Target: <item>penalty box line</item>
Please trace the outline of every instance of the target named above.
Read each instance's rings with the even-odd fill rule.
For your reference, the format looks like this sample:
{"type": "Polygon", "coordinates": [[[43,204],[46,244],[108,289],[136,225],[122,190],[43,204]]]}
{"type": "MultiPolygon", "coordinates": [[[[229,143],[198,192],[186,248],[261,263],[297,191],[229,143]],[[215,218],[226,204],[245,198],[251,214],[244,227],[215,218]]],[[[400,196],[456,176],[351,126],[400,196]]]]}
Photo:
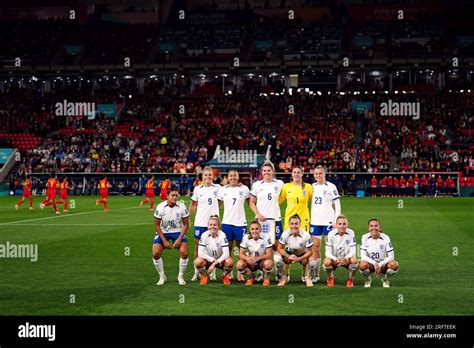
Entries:
{"type": "MultiPolygon", "coordinates": [[[[101,210],[96,210],[94,211],[82,212],[78,213],[66,214],[50,216],[51,217],[46,217],[31,219],[21,220],[2,223],[0,223],[0,227],[2,225],[8,225],[21,224],[25,222],[38,221],[54,219],[58,219],[60,218],[76,216],[89,214],[100,213],[105,213],[101,210]]],[[[129,207],[125,208],[113,209],[109,210],[109,213],[112,212],[127,210],[136,209],[142,209],[144,208],[139,206],[137,207],[129,207]]]]}

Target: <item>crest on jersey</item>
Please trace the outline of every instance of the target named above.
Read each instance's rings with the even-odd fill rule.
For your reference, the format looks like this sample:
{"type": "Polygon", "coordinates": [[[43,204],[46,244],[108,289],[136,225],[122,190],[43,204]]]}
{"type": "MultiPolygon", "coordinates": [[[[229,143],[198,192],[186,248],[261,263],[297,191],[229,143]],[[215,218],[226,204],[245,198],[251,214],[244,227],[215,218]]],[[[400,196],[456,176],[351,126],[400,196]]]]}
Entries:
{"type": "Polygon", "coordinates": [[[260,249],[264,249],[265,248],[263,243],[262,242],[259,246],[260,249]]]}
{"type": "Polygon", "coordinates": [[[323,190],[323,195],[326,195],[328,191],[327,190],[323,190]]]}
{"type": "Polygon", "coordinates": [[[178,211],[176,214],[176,218],[179,219],[180,218],[180,214],[178,211]]]}
{"type": "Polygon", "coordinates": [[[278,186],[274,186],[275,192],[278,192],[278,186]]]}
{"type": "Polygon", "coordinates": [[[384,246],[383,245],[379,245],[380,250],[383,250],[384,248],[384,246]]]}
{"type": "Polygon", "coordinates": [[[303,248],[304,245],[303,242],[300,242],[299,245],[300,248],[303,248]]]}
{"type": "Polygon", "coordinates": [[[239,197],[242,198],[243,196],[243,191],[239,191],[239,197]]]}
{"type": "Polygon", "coordinates": [[[306,197],[306,190],[302,190],[302,193],[303,197],[306,197]]]}
{"type": "Polygon", "coordinates": [[[346,240],[346,244],[349,245],[350,244],[350,240],[346,240]]]}

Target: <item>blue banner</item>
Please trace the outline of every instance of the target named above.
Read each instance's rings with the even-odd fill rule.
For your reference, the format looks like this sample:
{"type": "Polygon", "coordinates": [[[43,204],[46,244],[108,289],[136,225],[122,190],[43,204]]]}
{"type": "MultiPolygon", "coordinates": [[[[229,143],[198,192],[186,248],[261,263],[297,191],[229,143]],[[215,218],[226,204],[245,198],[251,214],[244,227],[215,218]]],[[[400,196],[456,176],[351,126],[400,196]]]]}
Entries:
{"type": "Polygon", "coordinates": [[[373,103],[371,102],[352,102],[351,104],[351,108],[352,110],[357,112],[358,113],[364,112],[365,109],[369,110],[367,111],[372,111],[373,109],[373,103]]]}
{"type": "Polygon", "coordinates": [[[0,148],[0,165],[1,165],[5,164],[8,158],[12,155],[13,151],[13,149],[9,148],[0,148]]]}

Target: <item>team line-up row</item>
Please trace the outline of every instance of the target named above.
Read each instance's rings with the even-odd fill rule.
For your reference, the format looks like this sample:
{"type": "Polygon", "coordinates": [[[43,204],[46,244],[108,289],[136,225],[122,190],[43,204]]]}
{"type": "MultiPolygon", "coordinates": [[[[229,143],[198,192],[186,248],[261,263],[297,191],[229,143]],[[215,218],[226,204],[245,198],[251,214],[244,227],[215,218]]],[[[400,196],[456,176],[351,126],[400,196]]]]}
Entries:
{"type": "Polygon", "coordinates": [[[398,272],[399,268],[389,236],[383,233],[378,219],[369,219],[368,232],[361,237],[361,261],[356,258],[356,238],[354,232],[348,228],[348,219],[342,214],[339,194],[336,187],[325,179],[324,167],[318,166],[314,169],[315,184],[311,185],[302,181],[303,173],[301,168],[293,167],[291,183],[284,184],[281,180],[275,180],[273,163],[266,161],[261,168],[262,180],[254,182],[250,190],[239,182],[238,172],[232,169],[228,174],[229,185],[223,186],[213,184],[213,170],[209,166],[203,169],[203,183],[194,189],[189,210],[184,203],[178,201],[179,193],[173,186],[167,194],[167,199],[157,206],[154,213],[155,223],[155,234],[152,251],[154,264],[159,276],[158,286],[166,283],[162,254],[165,249],[178,248],[180,254],[178,282],[181,286],[186,284],[184,277],[188,262],[188,242],[186,233],[190,225],[189,216],[195,213],[194,228],[195,249],[194,254],[194,275],[192,281],[199,280],[202,285],[215,278],[215,268],[222,269],[221,281],[228,286],[233,278],[234,261],[231,255],[234,241],[239,249],[237,281],[246,281],[245,285],[252,285],[256,279],[263,278],[263,286],[270,286],[270,276],[274,269],[278,286],[284,286],[289,280],[289,265],[299,262],[303,267],[303,280],[309,288],[319,280],[321,261],[321,242],[323,234],[326,245],[323,267],[328,274],[327,286],[334,286],[334,270],[340,266],[347,268],[349,272],[346,287],[353,287],[354,276],[357,269],[365,276],[365,287],[371,287],[371,273],[382,277],[382,286],[389,287],[389,277],[398,272]],[[257,217],[250,223],[248,234],[245,214],[245,201],[257,217]],[[280,204],[286,201],[287,205],[283,229],[280,208],[280,204]],[[219,204],[223,204],[222,224],[219,215],[219,204]],[[311,216],[308,207],[311,203],[311,216]]]}

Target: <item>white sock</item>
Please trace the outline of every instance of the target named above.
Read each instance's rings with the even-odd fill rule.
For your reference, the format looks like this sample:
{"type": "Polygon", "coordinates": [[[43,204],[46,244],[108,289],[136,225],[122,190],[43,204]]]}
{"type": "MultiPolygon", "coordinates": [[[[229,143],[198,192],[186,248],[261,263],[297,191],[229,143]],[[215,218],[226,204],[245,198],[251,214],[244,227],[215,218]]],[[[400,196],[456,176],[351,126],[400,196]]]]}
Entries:
{"type": "Polygon", "coordinates": [[[241,273],[243,275],[248,275],[252,272],[251,271],[249,268],[245,268],[243,271],[239,271],[239,273],[241,273]]]}
{"type": "Polygon", "coordinates": [[[358,268],[358,264],[350,264],[349,267],[349,278],[352,279],[353,279],[354,273],[357,269],[358,268]]]}
{"type": "Polygon", "coordinates": [[[155,259],[153,259],[153,262],[158,273],[160,277],[165,277],[164,269],[163,264],[163,262],[161,258],[157,260],[155,259]]]}
{"type": "Polygon", "coordinates": [[[328,273],[329,277],[333,277],[333,266],[331,266],[327,267],[323,265],[324,270],[328,273]]]}
{"type": "Polygon", "coordinates": [[[306,274],[306,278],[312,278],[312,276],[314,273],[316,269],[316,261],[309,261],[307,267],[306,274]]]}
{"type": "Polygon", "coordinates": [[[180,277],[184,276],[184,274],[188,264],[188,259],[189,258],[185,259],[180,258],[179,265],[179,275],[180,277]]]}
{"type": "Polygon", "coordinates": [[[361,269],[360,272],[367,278],[369,278],[370,274],[370,270],[368,269],[362,271],[361,269]]]}
{"type": "Polygon", "coordinates": [[[278,274],[283,275],[285,275],[284,267],[285,265],[281,256],[280,255],[276,255],[274,256],[275,266],[277,270],[278,274]]]}
{"type": "Polygon", "coordinates": [[[197,270],[196,266],[194,266],[194,275],[196,275],[196,276],[200,273],[198,269],[197,270]]]}
{"type": "Polygon", "coordinates": [[[398,272],[398,270],[395,271],[395,270],[389,268],[389,270],[388,268],[385,275],[385,279],[387,279],[394,274],[398,272]]]}
{"type": "Polygon", "coordinates": [[[321,259],[319,258],[315,260],[316,264],[316,268],[315,272],[317,272],[316,275],[316,277],[319,277],[320,273],[321,263],[321,259]]]}
{"type": "Polygon", "coordinates": [[[264,268],[263,272],[264,274],[264,279],[270,279],[272,271],[273,270],[265,270],[264,268]]]}

